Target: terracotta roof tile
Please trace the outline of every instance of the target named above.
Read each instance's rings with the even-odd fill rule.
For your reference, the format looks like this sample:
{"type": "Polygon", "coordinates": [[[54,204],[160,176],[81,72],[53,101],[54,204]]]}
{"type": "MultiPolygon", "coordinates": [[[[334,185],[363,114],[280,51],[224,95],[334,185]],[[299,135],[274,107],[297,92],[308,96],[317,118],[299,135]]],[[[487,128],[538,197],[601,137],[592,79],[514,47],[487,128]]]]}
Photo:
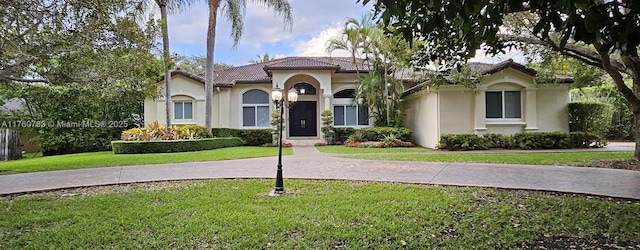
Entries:
{"type": "Polygon", "coordinates": [[[347,72],[352,72],[358,69],[363,70],[363,62],[359,60],[359,65],[354,64],[351,58],[347,57],[288,57],[271,60],[272,61],[250,64],[221,70],[217,70],[214,79],[214,85],[219,86],[225,86],[234,85],[238,83],[250,83],[271,82],[270,70],[303,69],[320,69],[333,70],[338,73],[347,72]]]}

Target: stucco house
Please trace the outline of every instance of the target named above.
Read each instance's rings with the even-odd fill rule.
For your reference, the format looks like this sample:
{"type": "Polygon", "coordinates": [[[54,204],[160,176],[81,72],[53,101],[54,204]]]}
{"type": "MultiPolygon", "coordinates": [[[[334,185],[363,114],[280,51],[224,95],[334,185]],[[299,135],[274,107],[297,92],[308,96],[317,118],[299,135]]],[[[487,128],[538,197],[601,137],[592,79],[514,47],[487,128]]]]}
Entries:
{"type": "MultiPolygon", "coordinates": [[[[270,114],[275,108],[270,96],[271,90],[277,86],[285,90],[295,88],[299,95],[297,103],[285,112],[286,128],[283,136],[288,141],[321,141],[320,112],[330,109],[334,115],[334,126],[359,128],[374,126],[367,107],[361,106],[353,100],[354,82],[364,67],[355,64],[348,57],[288,57],[216,71],[214,87],[212,123],[214,127],[239,128],[247,129],[270,128],[270,114]]],[[[472,65],[487,75],[475,92],[455,84],[429,88],[427,84],[407,81],[404,106],[405,125],[413,130],[413,141],[419,145],[432,148],[436,146],[440,135],[456,133],[496,133],[511,134],[524,131],[557,131],[568,132],[568,84],[536,84],[534,77],[537,72],[520,64],[508,60],[499,64],[476,64],[472,65]]],[[[171,75],[171,96],[174,110],[172,124],[205,124],[205,104],[204,77],[180,70],[174,70],[171,75]]],[[[162,80],[159,84],[161,98],[144,100],[144,118],[147,123],[157,120],[161,123],[165,120],[165,105],[162,80]]]]}

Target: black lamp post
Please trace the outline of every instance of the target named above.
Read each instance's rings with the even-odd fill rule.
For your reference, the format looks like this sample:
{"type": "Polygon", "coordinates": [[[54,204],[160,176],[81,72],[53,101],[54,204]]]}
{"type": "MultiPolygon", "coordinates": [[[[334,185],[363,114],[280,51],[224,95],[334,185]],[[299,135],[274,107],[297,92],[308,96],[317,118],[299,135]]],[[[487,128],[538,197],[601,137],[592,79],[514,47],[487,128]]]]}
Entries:
{"type": "Polygon", "coordinates": [[[276,180],[274,189],[272,192],[273,195],[280,195],[285,193],[283,181],[282,168],[282,134],[284,107],[288,107],[289,108],[293,106],[297,100],[298,95],[295,89],[293,88],[288,92],[287,99],[287,103],[286,103],[281,89],[276,85],[272,92],[271,96],[276,106],[276,108],[280,109],[279,134],[279,138],[278,142],[279,150],[278,159],[276,180]]]}

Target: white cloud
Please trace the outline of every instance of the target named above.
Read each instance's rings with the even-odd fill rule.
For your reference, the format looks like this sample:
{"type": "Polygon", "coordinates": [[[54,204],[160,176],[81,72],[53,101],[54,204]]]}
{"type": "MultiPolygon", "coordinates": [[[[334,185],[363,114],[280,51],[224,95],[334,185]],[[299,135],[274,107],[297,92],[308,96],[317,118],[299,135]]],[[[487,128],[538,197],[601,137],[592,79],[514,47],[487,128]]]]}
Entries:
{"type": "MultiPolygon", "coordinates": [[[[327,42],[332,38],[340,34],[342,30],[342,25],[337,24],[332,27],[327,28],[314,35],[314,36],[307,40],[299,40],[292,44],[294,51],[295,55],[302,56],[329,56],[329,54],[326,50],[327,46],[327,42]]],[[[347,51],[334,51],[331,56],[347,56],[349,55],[347,51]]]]}
{"type": "Polygon", "coordinates": [[[524,56],[522,52],[516,49],[510,49],[506,51],[506,53],[493,56],[491,55],[487,55],[485,49],[477,49],[474,57],[468,60],[471,62],[494,63],[499,63],[508,59],[512,59],[516,62],[521,63],[525,63],[526,61],[524,56]]]}
{"type": "MultiPolygon", "coordinates": [[[[321,46],[324,51],[323,41],[322,34],[329,27],[335,27],[337,23],[341,23],[348,17],[358,17],[369,9],[354,1],[334,0],[317,1],[299,0],[290,0],[292,7],[294,20],[291,29],[285,29],[282,17],[278,16],[260,4],[248,4],[244,22],[244,32],[237,49],[241,53],[245,50],[249,50],[254,53],[265,48],[270,48],[267,52],[275,54],[286,54],[299,50],[302,45],[301,37],[319,37],[314,41],[307,41],[310,47],[317,46],[316,50],[308,49],[317,54],[321,46]],[[276,49],[268,44],[283,43],[287,48],[280,46],[276,49]]],[[[208,18],[208,5],[202,1],[194,4],[187,10],[169,17],[169,23],[170,41],[173,51],[179,52],[188,50],[206,52],[206,38],[208,18]],[[190,48],[179,48],[185,46],[190,48]]],[[[231,26],[222,13],[219,13],[216,34],[216,51],[232,51],[233,42],[230,36],[231,26]]]]}

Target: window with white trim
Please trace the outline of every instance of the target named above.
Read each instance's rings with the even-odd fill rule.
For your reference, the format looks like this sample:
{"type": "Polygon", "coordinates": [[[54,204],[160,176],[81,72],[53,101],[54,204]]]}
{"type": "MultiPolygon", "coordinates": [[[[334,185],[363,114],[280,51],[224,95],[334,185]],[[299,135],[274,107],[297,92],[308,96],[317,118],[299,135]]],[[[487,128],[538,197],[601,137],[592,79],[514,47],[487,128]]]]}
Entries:
{"type": "Polygon", "coordinates": [[[174,119],[177,120],[192,120],[193,118],[193,105],[192,101],[174,101],[174,119]]]}
{"type": "Polygon", "coordinates": [[[367,106],[361,106],[354,102],[354,89],[345,89],[334,94],[333,108],[334,122],[334,126],[340,127],[341,126],[351,127],[360,126],[369,126],[369,110],[367,106]]]}
{"type": "Polygon", "coordinates": [[[242,127],[270,127],[269,121],[270,117],[269,106],[269,100],[270,102],[269,94],[261,90],[254,89],[246,92],[242,95],[242,127]]]}
{"type": "Polygon", "coordinates": [[[485,95],[486,99],[486,119],[519,119],[522,117],[521,102],[521,91],[486,91],[485,95]]]}

